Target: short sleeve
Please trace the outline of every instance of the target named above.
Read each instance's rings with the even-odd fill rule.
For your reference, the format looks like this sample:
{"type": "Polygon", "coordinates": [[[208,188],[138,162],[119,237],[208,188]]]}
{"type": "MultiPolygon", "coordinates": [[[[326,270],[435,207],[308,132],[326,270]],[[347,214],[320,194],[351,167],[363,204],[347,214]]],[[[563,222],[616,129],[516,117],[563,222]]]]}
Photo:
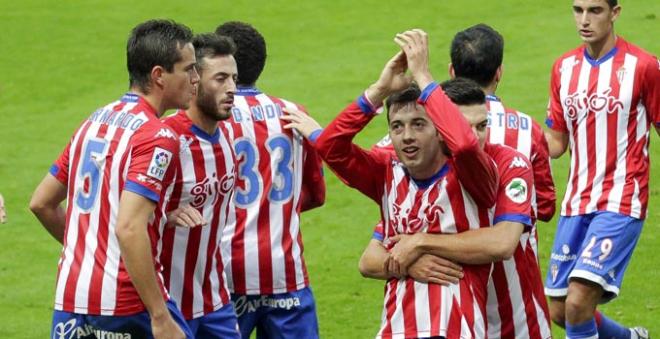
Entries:
{"type": "Polygon", "coordinates": [[[375,227],[373,232],[372,239],[382,242],[383,242],[384,238],[384,224],[382,220],[380,220],[375,227]]]}
{"type": "Polygon", "coordinates": [[[57,159],[50,168],[49,173],[55,177],[59,181],[66,186],[68,182],[69,167],[69,163],[70,159],[69,158],[71,143],[70,141],[57,159]]]}
{"type": "Polygon", "coordinates": [[[561,78],[559,62],[558,60],[553,66],[550,84],[550,94],[547,111],[546,125],[550,128],[557,131],[567,133],[568,131],[564,117],[563,108],[561,104],[560,92],[561,78]]]}
{"type": "Polygon", "coordinates": [[[660,127],[660,60],[656,57],[652,57],[645,67],[643,75],[643,80],[641,97],[645,106],[651,122],[657,127],[660,127]]]}
{"type": "Polygon", "coordinates": [[[531,169],[531,165],[523,155],[520,154],[500,163],[498,161],[498,166],[504,166],[499,169],[500,179],[497,196],[493,225],[503,221],[518,222],[526,226],[532,226],[531,214],[532,210],[531,207],[532,196],[533,174],[531,169]]]}
{"type": "Polygon", "coordinates": [[[179,147],[178,137],[172,130],[164,125],[156,129],[150,128],[145,128],[138,131],[131,139],[131,156],[129,161],[127,174],[124,189],[143,196],[155,202],[160,202],[161,193],[172,183],[176,166],[172,165],[175,161],[178,161],[179,147]]]}

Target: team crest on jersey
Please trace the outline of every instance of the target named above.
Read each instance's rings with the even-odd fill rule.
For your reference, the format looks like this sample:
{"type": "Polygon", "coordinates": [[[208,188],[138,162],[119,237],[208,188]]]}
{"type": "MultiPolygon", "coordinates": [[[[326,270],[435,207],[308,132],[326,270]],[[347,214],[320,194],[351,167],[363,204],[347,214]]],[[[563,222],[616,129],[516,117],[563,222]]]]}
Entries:
{"type": "Polygon", "coordinates": [[[190,146],[193,142],[193,138],[190,138],[183,135],[179,135],[180,149],[180,154],[189,154],[191,153],[190,146]]]}
{"type": "Polygon", "coordinates": [[[176,135],[169,129],[165,128],[161,128],[155,135],[155,138],[159,138],[159,137],[172,139],[175,140],[176,140],[176,135]]]}
{"type": "Polygon", "coordinates": [[[526,201],[528,196],[527,191],[528,191],[527,184],[522,178],[513,178],[506,187],[505,192],[507,196],[511,200],[516,203],[522,203],[526,201]]]}
{"type": "Polygon", "coordinates": [[[159,180],[163,180],[165,174],[168,167],[172,159],[172,153],[166,150],[156,146],[149,166],[147,172],[148,175],[159,180]]]}
{"type": "Polygon", "coordinates": [[[620,85],[623,82],[627,73],[627,70],[623,66],[617,70],[616,75],[617,79],[620,85]]]}
{"type": "Polygon", "coordinates": [[[512,160],[512,161],[509,167],[510,168],[528,168],[527,162],[522,159],[521,157],[517,156],[512,160]]]}

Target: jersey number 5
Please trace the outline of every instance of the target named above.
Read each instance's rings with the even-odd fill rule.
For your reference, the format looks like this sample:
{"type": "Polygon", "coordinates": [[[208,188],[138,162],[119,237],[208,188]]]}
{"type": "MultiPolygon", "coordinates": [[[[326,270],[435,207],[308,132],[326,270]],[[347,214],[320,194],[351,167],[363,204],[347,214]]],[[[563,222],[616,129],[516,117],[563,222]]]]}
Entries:
{"type": "MultiPolygon", "coordinates": [[[[278,134],[269,138],[265,143],[266,149],[270,156],[271,162],[272,184],[268,193],[268,199],[272,202],[279,203],[283,203],[287,201],[291,198],[293,191],[293,168],[292,145],[290,139],[283,134],[278,134]]],[[[260,198],[263,188],[263,179],[259,171],[259,153],[255,144],[250,140],[246,138],[239,138],[234,143],[234,149],[239,162],[238,167],[238,172],[239,180],[244,182],[244,187],[236,186],[235,201],[238,206],[244,208],[252,204],[260,198]]]]}
{"type": "Polygon", "coordinates": [[[104,160],[107,143],[105,139],[98,139],[89,139],[85,144],[83,152],[82,163],[78,175],[77,182],[82,183],[82,187],[79,187],[76,192],[75,202],[80,209],[84,212],[89,212],[93,207],[99,192],[100,176],[100,171],[104,160]]]}

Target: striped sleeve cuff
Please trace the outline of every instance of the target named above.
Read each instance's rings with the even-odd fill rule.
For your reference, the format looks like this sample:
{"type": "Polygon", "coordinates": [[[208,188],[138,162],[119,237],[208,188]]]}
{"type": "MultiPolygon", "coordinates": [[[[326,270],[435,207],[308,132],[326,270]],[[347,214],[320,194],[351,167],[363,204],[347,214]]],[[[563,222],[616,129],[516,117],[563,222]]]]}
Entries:
{"type": "Polygon", "coordinates": [[[384,238],[384,235],[382,233],[375,231],[374,232],[372,236],[372,239],[377,240],[381,242],[383,242],[384,238]]]}
{"type": "Polygon", "coordinates": [[[357,100],[357,105],[359,106],[363,113],[368,114],[378,114],[382,112],[383,110],[382,103],[380,106],[372,104],[366,95],[366,90],[357,100]]]}

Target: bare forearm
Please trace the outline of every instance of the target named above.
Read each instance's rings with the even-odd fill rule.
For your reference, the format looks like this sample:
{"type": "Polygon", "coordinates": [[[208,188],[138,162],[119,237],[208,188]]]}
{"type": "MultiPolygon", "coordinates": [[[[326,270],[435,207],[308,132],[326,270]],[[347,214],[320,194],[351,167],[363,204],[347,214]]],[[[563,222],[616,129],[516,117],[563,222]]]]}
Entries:
{"type": "Polygon", "coordinates": [[[510,258],[513,254],[523,228],[522,224],[517,224],[520,226],[511,226],[510,230],[498,229],[494,227],[482,228],[456,234],[449,235],[443,234],[425,234],[420,243],[419,247],[423,253],[431,254],[464,264],[482,264],[500,261],[510,258]]]}
{"type": "Polygon", "coordinates": [[[37,209],[33,209],[33,212],[43,226],[51,235],[56,240],[60,243],[63,244],[65,226],[66,220],[66,214],[65,209],[58,205],[59,206],[49,206],[37,209]]]}
{"type": "Polygon", "coordinates": [[[359,268],[360,273],[365,277],[375,279],[386,280],[392,277],[385,269],[385,263],[388,257],[387,250],[383,247],[381,243],[374,240],[372,240],[360,259],[359,268]]]}
{"type": "Polygon", "coordinates": [[[123,228],[123,231],[117,232],[117,236],[125,266],[133,283],[148,311],[152,317],[157,317],[168,312],[159,286],[157,282],[156,274],[153,261],[150,242],[146,228],[143,224],[142,226],[130,226],[123,228]]]}

